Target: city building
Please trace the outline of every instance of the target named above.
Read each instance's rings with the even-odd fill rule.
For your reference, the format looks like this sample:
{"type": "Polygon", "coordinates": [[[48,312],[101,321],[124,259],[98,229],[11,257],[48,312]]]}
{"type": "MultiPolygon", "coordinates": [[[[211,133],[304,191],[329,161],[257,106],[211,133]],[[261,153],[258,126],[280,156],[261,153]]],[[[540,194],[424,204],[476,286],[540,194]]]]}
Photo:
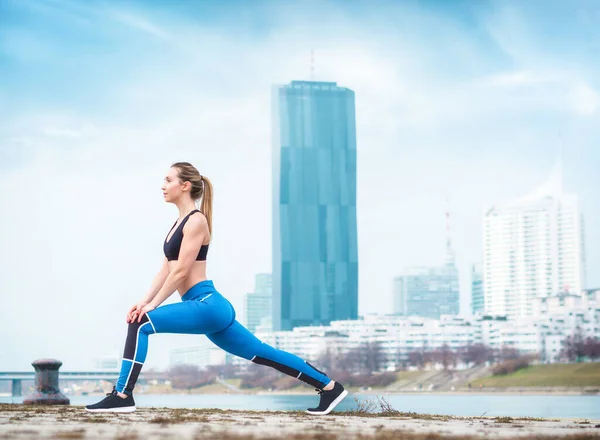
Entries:
{"type": "Polygon", "coordinates": [[[600,288],[593,288],[591,289],[585,289],[583,295],[588,299],[594,301],[600,301],[600,288]]]}
{"type": "Polygon", "coordinates": [[[273,279],[273,328],[277,330],[290,330],[297,326],[318,325],[341,319],[356,319],[358,315],[358,268],[356,202],[356,140],[354,91],[331,82],[293,81],[289,84],[273,87],[273,130],[272,134],[273,154],[273,279]]]}
{"type": "Polygon", "coordinates": [[[590,290],[582,292],[584,294],[563,293],[549,297],[535,298],[533,305],[534,314],[532,318],[536,325],[543,333],[544,337],[540,343],[541,358],[550,362],[558,360],[558,356],[562,350],[565,337],[580,332],[584,339],[590,337],[600,339],[600,290],[597,290],[598,295],[590,295],[590,290]]]}
{"type": "Polygon", "coordinates": [[[218,365],[231,364],[234,356],[218,347],[206,345],[208,346],[203,346],[172,350],[170,354],[170,366],[183,365],[194,365],[200,368],[205,368],[209,366],[218,365]]]}
{"type": "Polygon", "coordinates": [[[483,272],[482,268],[480,264],[476,264],[472,266],[471,275],[471,310],[472,314],[483,313],[484,311],[484,297],[483,276],[483,272]]]}
{"type": "Polygon", "coordinates": [[[557,295],[563,292],[581,292],[585,283],[585,269],[583,221],[576,196],[564,194],[562,186],[562,164],[558,161],[548,180],[525,197],[508,204],[495,206],[484,213],[484,306],[486,314],[514,317],[525,317],[533,315],[534,299],[557,295]]]}
{"type": "Polygon", "coordinates": [[[458,271],[453,262],[440,267],[419,267],[406,270],[404,274],[394,279],[394,314],[406,316],[417,316],[436,319],[443,315],[457,315],[459,311],[459,298],[458,271]]]}
{"type": "Polygon", "coordinates": [[[255,283],[254,292],[248,293],[244,296],[243,309],[244,324],[250,331],[254,333],[256,329],[260,324],[262,319],[268,317],[270,318],[272,314],[272,289],[271,274],[257,274],[255,277],[255,283]]]}
{"type": "Polygon", "coordinates": [[[406,269],[403,274],[395,278],[393,282],[394,314],[402,316],[416,316],[437,319],[444,315],[458,315],[460,309],[458,272],[455,262],[455,255],[451,245],[450,230],[450,214],[446,209],[446,256],[444,265],[437,267],[418,267],[406,269]]]}
{"type": "Polygon", "coordinates": [[[341,354],[360,347],[364,344],[376,342],[384,353],[384,369],[392,370],[406,364],[411,352],[429,352],[445,348],[457,353],[466,347],[481,344],[496,350],[515,349],[524,354],[534,355],[542,362],[554,362],[559,360],[565,338],[581,330],[583,337],[600,338],[600,298],[593,298],[586,295],[569,294],[556,297],[535,299],[534,304],[535,314],[530,317],[509,318],[505,316],[494,316],[479,314],[468,316],[443,315],[438,319],[409,316],[385,315],[367,315],[357,320],[332,321],[328,326],[296,327],[292,331],[256,332],[259,338],[277,348],[292,352],[316,365],[326,349],[341,354]]]}
{"type": "Polygon", "coordinates": [[[259,325],[256,327],[255,332],[271,332],[273,331],[272,320],[272,316],[270,315],[261,319],[259,325]]]}

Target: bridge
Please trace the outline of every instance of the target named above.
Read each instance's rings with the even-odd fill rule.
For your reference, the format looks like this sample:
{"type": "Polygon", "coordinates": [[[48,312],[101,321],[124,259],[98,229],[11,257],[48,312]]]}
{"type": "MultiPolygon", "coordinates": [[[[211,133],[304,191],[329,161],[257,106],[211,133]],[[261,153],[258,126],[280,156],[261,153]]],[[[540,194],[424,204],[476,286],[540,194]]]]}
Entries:
{"type": "MultiPolygon", "coordinates": [[[[95,380],[116,381],[119,375],[119,371],[68,371],[59,373],[59,380],[64,381],[81,381],[88,380],[93,381],[95,380]]],[[[22,380],[35,380],[35,372],[9,372],[0,372],[0,380],[8,380],[12,381],[12,396],[17,397],[22,395],[22,380]]],[[[165,379],[165,375],[160,373],[150,372],[146,373],[142,372],[138,380],[139,384],[155,379],[165,379]]]]}

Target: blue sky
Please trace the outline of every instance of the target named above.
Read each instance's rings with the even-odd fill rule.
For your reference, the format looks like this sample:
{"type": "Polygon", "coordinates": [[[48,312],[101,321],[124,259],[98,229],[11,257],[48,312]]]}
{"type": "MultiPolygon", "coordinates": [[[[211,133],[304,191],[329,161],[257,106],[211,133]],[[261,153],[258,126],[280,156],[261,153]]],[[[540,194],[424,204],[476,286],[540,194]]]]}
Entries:
{"type": "MultiPolygon", "coordinates": [[[[550,172],[560,146],[564,153],[565,191],[578,194],[585,219],[589,287],[600,286],[600,172],[600,56],[600,5],[593,1],[429,1],[425,2],[289,1],[250,2],[5,0],[0,3],[0,187],[4,198],[0,210],[2,252],[0,263],[0,368],[26,369],[32,359],[44,356],[59,357],[70,368],[87,367],[89,359],[108,354],[120,355],[125,334],[124,311],[144,294],[161,260],[161,243],[177,212],[163,203],[159,187],[169,163],[188,159],[215,183],[215,233],[209,261],[209,274],[241,314],[243,294],[252,289],[254,274],[271,270],[271,211],[270,86],[310,77],[310,52],[314,51],[315,79],[335,81],[355,91],[357,108],[360,313],[385,312],[391,308],[392,279],[406,266],[442,263],[444,256],[444,213],[446,197],[450,200],[452,237],[461,273],[461,308],[469,310],[469,266],[481,259],[481,214],[486,207],[518,198],[542,182],[550,172]]],[[[157,335],[148,357],[149,366],[166,367],[170,349],[196,345],[198,337],[157,335]]]]}

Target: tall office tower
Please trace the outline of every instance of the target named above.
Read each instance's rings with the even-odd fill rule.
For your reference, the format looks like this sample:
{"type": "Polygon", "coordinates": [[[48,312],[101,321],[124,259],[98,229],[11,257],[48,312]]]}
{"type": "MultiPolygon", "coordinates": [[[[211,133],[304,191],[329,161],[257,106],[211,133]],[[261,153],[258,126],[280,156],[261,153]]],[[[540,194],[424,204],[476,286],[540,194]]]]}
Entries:
{"type": "Polygon", "coordinates": [[[406,270],[404,274],[394,279],[394,313],[405,316],[420,316],[435,319],[439,319],[441,315],[459,315],[459,296],[458,273],[456,266],[452,264],[447,264],[439,267],[419,267],[406,270]]]}
{"type": "Polygon", "coordinates": [[[256,331],[256,327],[260,324],[263,318],[271,317],[272,311],[272,295],[271,274],[257,274],[255,277],[255,283],[254,292],[248,293],[244,296],[243,314],[245,326],[253,333],[256,331]]]}
{"type": "Polygon", "coordinates": [[[356,203],[356,141],[354,92],[330,82],[292,81],[291,84],[273,87],[273,241],[273,330],[289,330],[298,326],[328,324],[331,320],[356,319],[358,314],[358,269],[356,203]]]}
{"type": "Polygon", "coordinates": [[[455,255],[451,245],[450,230],[450,217],[449,210],[446,210],[446,257],[444,266],[434,267],[419,267],[408,269],[401,276],[394,278],[394,314],[406,316],[418,316],[437,319],[442,315],[458,315],[460,309],[458,272],[455,262],[455,255]]]}
{"type": "Polygon", "coordinates": [[[484,313],[484,297],[483,278],[483,274],[481,264],[476,264],[472,266],[471,277],[471,310],[472,314],[480,313],[484,313]]]}
{"type": "Polygon", "coordinates": [[[559,159],[547,181],[525,197],[503,206],[494,206],[484,214],[484,301],[486,314],[514,317],[532,316],[532,303],[535,298],[551,296],[564,292],[580,292],[584,288],[585,272],[583,221],[576,196],[563,194],[561,161],[559,159]]]}

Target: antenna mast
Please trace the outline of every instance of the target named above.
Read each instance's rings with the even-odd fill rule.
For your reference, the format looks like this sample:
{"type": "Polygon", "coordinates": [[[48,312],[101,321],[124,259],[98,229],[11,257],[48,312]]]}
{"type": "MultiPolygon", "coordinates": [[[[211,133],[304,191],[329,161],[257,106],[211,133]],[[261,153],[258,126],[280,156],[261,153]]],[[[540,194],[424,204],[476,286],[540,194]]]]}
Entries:
{"type": "Polygon", "coordinates": [[[446,207],[445,211],[446,227],[446,263],[454,263],[454,254],[452,249],[450,229],[450,217],[449,202],[449,198],[450,197],[446,196],[446,207]]]}

